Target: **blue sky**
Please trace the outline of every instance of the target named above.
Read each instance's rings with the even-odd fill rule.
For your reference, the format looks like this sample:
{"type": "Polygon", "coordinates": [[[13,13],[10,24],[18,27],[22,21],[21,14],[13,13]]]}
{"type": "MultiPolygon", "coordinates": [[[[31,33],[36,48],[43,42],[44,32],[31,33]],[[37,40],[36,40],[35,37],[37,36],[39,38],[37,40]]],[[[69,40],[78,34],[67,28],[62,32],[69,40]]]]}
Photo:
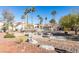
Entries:
{"type": "MultiPolygon", "coordinates": [[[[47,22],[49,22],[49,21],[52,17],[51,12],[52,10],[56,10],[57,11],[56,18],[55,16],[57,23],[59,21],[61,17],[70,13],[72,9],[79,9],[79,7],[77,6],[35,6],[36,10],[36,12],[32,15],[29,14],[29,21],[31,24],[31,15],[34,19],[34,23],[37,24],[38,22],[38,20],[37,15],[41,15],[43,18],[47,17],[48,18],[47,22]]],[[[14,15],[15,16],[15,20],[19,22],[20,21],[22,21],[21,16],[22,16],[25,9],[27,8],[31,8],[31,6],[0,6],[0,18],[2,18],[1,13],[2,15],[2,10],[7,9],[11,10],[11,11],[14,15]]]]}

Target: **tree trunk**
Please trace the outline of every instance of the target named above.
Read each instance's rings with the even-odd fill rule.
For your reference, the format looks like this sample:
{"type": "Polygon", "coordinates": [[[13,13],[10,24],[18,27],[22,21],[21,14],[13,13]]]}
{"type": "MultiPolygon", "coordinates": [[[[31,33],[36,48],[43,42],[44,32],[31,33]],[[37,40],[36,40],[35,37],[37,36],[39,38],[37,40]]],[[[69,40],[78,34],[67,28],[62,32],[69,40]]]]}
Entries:
{"type": "Polygon", "coordinates": [[[27,16],[27,29],[28,27],[28,14],[27,16]]]}
{"type": "Polygon", "coordinates": [[[69,33],[65,31],[66,36],[67,34],[69,33]]]}
{"type": "Polygon", "coordinates": [[[77,35],[77,31],[78,32],[76,28],[75,30],[75,35],[77,35]]]}
{"type": "Polygon", "coordinates": [[[6,32],[6,27],[5,28],[4,26],[3,31],[6,32]]]}
{"type": "MultiPolygon", "coordinates": [[[[33,25],[33,16],[32,16],[31,15],[31,21],[33,25]]],[[[32,14],[33,15],[33,12],[32,14]]]]}
{"type": "MultiPolygon", "coordinates": [[[[32,25],[33,25],[33,17],[31,17],[32,19],[31,18],[32,25]]],[[[34,26],[31,26],[32,28],[33,30],[34,28],[34,26]]]]}

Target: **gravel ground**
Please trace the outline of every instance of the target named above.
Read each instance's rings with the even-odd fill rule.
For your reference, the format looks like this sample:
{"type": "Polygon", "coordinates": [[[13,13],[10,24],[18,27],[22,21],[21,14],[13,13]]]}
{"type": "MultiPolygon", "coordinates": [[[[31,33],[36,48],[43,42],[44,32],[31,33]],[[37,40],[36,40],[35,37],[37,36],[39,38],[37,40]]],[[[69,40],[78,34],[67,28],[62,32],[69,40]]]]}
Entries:
{"type": "MultiPolygon", "coordinates": [[[[12,41],[12,39],[5,39],[2,37],[6,34],[2,33],[0,33],[0,53],[55,53],[55,51],[51,51],[38,47],[35,45],[31,44],[27,42],[22,43],[18,44],[15,39],[14,37],[12,41]]],[[[15,33],[15,35],[20,36],[24,34],[19,33],[15,33]]]]}
{"type": "Polygon", "coordinates": [[[69,52],[76,53],[78,53],[79,51],[79,43],[75,41],[65,40],[66,41],[62,40],[49,40],[51,39],[41,37],[37,35],[35,35],[34,34],[33,39],[37,40],[40,44],[46,44],[54,46],[54,47],[59,49],[62,50],[60,49],[65,50],[69,52]]]}
{"type": "MultiPolygon", "coordinates": [[[[54,39],[51,40],[47,38],[44,38],[38,35],[33,35],[33,39],[37,40],[38,41],[40,45],[50,45],[54,46],[56,50],[54,51],[50,51],[43,48],[40,48],[35,45],[25,42],[26,43],[17,44],[15,41],[15,40],[10,39],[12,40],[8,39],[10,40],[7,39],[7,40],[2,37],[6,34],[2,33],[0,33],[0,52],[2,52],[6,53],[4,52],[9,53],[17,53],[15,52],[20,53],[51,53],[64,52],[66,49],[67,52],[78,53],[79,51],[79,43],[77,41],[65,40],[66,41],[62,40],[52,40],[54,39]]],[[[24,35],[21,33],[15,33],[15,35],[20,36],[24,35]]]]}
{"type": "Polygon", "coordinates": [[[37,46],[30,44],[26,42],[25,43],[17,44],[17,43],[13,41],[1,40],[0,41],[0,52],[5,53],[49,53],[50,52],[51,53],[56,51],[49,51],[45,49],[37,47],[37,46]]]}

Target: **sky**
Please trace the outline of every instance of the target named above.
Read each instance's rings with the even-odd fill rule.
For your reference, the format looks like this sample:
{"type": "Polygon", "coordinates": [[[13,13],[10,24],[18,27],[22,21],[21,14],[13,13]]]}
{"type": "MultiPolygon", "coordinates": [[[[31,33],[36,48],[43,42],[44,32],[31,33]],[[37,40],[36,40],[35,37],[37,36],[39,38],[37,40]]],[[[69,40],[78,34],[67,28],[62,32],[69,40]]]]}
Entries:
{"type": "MultiPolygon", "coordinates": [[[[31,23],[31,17],[33,17],[33,21],[35,21],[32,23],[36,24],[40,23],[38,21],[37,15],[39,15],[43,17],[43,18],[47,17],[48,19],[46,23],[48,23],[52,18],[51,11],[56,10],[57,14],[56,12],[55,20],[58,22],[61,18],[61,17],[66,15],[70,13],[72,11],[70,10],[77,9],[79,10],[79,7],[77,6],[35,6],[35,10],[36,9],[35,13],[32,14],[34,15],[29,14],[29,18],[27,19],[29,19],[29,23],[31,23]]],[[[22,21],[21,16],[22,16],[25,9],[27,8],[31,8],[33,6],[0,6],[0,18],[2,18],[2,14],[3,10],[6,10],[7,9],[11,11],[15,17],[15,19],[14,17],[15,21],[20,22],[22,21]]],[[[46,21],[42,22],[45,23],[45,22],[46,21]]]]}

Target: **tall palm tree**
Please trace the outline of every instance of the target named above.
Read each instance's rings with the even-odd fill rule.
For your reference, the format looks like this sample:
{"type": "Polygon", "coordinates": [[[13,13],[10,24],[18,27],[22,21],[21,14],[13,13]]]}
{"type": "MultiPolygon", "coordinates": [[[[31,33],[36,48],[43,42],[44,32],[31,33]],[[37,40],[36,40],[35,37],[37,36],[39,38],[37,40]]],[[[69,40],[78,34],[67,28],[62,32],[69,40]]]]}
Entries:
{"type": "MultiPolygon", "coordinates": [[[[43,18],[39,15],[37,15],[39,21],[39,25],[41,25],[43,22],[43,18]]],[[[39,27],[40,29],[40,26],[39,27]]]]}
{"type": "Polygon", "coordinates": [[[53,17],[54,20],[55,18],[55,16],[57,12],[54,10],[51,12],[51,14],[53,17]]]}
{"type": "Polygon", "coordinates": [[[25,21],[26,16],[24,15],[22,15],[21,18],[23,21],[22,25],[22,29],[25,28],[24,24],[23,24],[25,21]]]}
{"type": "Polygon", "coordinates": [[[55,17],[57,12],[55,11],[57,10],[53,10],[51,13],[52,17],[53,17],[49,22],[54,25],[56,24],[55,17]]]}
{"type": "Polygon", "coordinates": [[[26,8],[24,12],[24,16],[27,16],[27,28],[28,26],[28,15],[31,11],[31,9],[26,8]]]}
{"type": "Polygon", "coordinates": [[[51,29],[53,24],[53,27],[56,23],[57,22],[53,19],[52,18],[49,22],[51,23],[51,29]]]}
{"type": "Polygon", "coordinates": [[[29,14],[31,10],[27,8],[26,10],[25,8],[24,15],[27,16],[27,25],[28,23],[28,14],[29,14]]]}
{"type": "MultiPolygon", "coordinates": [[[[40,15],[37,15],[39,21],[39,19],[40,15]]],[[[40,22],[39,23],[40,25],[40,22]]]]}
{"type": "MultiPolygon", "coordinates": [[[[33,7],[31,8],[32,16],[33,14],[36,10],[35,7],[33,7]]],[[[32,25],[33,23],[33,16],[32,18],[32,25]]]]}
{"type": "Polygon", "coordinates": [[[23,21],[24,23],[25,21],[25,17],[26,19],[25,15],[22,15],[21,18],[23,21]]]}
{"type": "Polygon", "coordinates": [[[46,25],[47,18],[46,16],[45,19],[45,23],[46,25]]]}

